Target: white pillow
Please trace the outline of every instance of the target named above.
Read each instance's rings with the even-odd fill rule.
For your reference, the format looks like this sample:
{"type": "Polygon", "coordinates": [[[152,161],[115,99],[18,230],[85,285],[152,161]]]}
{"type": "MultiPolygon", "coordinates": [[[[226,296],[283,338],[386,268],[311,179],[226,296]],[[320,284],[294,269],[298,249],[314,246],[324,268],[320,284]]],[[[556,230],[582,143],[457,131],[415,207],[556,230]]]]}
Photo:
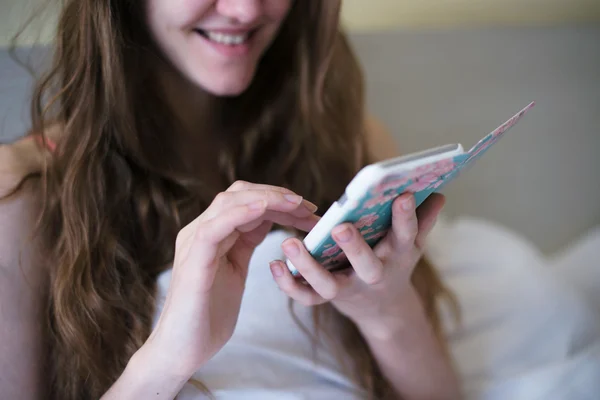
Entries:
{"type": "Polygon", "coordinates": [[[440,271],[444,280],[457,296],[462,310],[462,327],[454,327],[448,315],[443,316],[449,337],[450,345],[469,398],[486,399],[588,399],[577,396],[600,392],[600,336],[597,316],[572,286],[558,279],[548,260],[530,243],[522,237],[493,222],[464,217],[451,222],[441,218],[429,237],[426,252],[429,258],[440,271]],[[576,373],[580,381],[569,379],[569,385],[560,382],[560,375],[576,373]]]}

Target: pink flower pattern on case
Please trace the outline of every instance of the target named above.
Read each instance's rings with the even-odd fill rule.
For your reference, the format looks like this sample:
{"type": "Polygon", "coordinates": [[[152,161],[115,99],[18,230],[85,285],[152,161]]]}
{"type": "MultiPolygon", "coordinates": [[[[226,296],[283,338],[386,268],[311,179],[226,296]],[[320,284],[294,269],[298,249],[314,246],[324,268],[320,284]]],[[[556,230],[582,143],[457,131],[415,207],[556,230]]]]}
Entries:
{"type": "Polygon", "coordinates": [[[377,239],[382,238],[387,234],[387,231],[381,231],[374,234],[366,236],[365,237],[366,240],[373,240],[377,239]]]}
{"type": "Polygon", "coordinates": [[[341,251],[341,249],[337,244],[335,245],[330,247],[321,253],[325,257],[330,257],[334,256],[341,251]]]}
{"type": "Polygon", "coordinates": [[[407,173],[394,178],[376,186],[372,191],[373,194],[378,194],[387,193],[391,191],[395,191],[398,188],[403,186],[407,184],[411,181],[412,177],[407,173]]]}
{"type": "Polygon", "coordinates": [[[414,182],[407,187],[404,191],[413,193],[418,192],[431,188],[435,188],[441,184],[442,180],[442,176],[431,172],[432,173],[427,173],[419,177],[415,178],[414,182]]]}
{"type": "MultiPolygon", "coordinates": [[[[397,196],[395,192],[393,193],[388,194],[380,193],[376,195],[377,196],[370,199],[364,204],[363,209],[368,210],[366,209],[371,209],[378,206],[384,205],[389,202],[393,200],[397,196]]],[[[393,189],[388,189],[391,190],[393,189]]]]}
{"type": "Polygon", "coordinates": [[[417,168],[410,176],[411,179],[416,179],[424,175],[434,175],[440,177],[450,172],[455,168],[456,164],[453,159],[446,159],[427,165],[417,168]]]}
{"type": "Polygon", "coordinates": [[[443,176],[455,170],[456,164],[453,159],[447,159],[420,167],[411,172],[390,178],[383,183],[375,187],[371,192],[371,198],[364,204],[363,209],[369,209],[386,204],[396,198],[400,189],[405,192],[416,193],[428,189],[436,189],[443,184],[443,176]]]}
{"type": "Polygon", "coordinates": [[[361,217],[354,225],[356,228],[360,230],[366,227],[370,227],[375,221],[379,219],[379,215],[375,213],[371,213],[361,217]]]}

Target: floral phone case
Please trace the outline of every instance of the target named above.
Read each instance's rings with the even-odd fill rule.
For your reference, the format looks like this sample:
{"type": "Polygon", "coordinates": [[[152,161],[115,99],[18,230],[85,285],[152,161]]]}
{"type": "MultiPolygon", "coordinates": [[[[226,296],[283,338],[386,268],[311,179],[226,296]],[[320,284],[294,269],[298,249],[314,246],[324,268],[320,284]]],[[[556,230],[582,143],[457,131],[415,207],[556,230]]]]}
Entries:
{"type": "MultiPolygon", "coordinates": [[[[367,186],[358,197],[351,199],[347,198],[348,190],[340,201],[342,206],[348,206],[347,202],[351,202],[351,207],[336,221],[335,225],[347,222],[352,222],[370,246],[375,246],[387,233],[391,225],[391,205],[394,199],[403,193],[410,192],[414,194],[417,206],[427,199],[431,194],[440,190],[462,172],[469,168],[534,106],[533,102],[486,136],[468,151],[448,158],[429,163],[398,173],[389,174],[367,186]]],[[[312,238],[311,242],[317,244],[306,247],[316,260],[330,270],[337,270],[347,266],[347,260],[343,252],[335,242],[329,232],[324,232],[316,241],[312,238]]],[[[288,261],[288,267],[293,275],[300,275],[292,263],[288,261]]],[[[309,234],[318,229],[318,224],[309,234]]]]}

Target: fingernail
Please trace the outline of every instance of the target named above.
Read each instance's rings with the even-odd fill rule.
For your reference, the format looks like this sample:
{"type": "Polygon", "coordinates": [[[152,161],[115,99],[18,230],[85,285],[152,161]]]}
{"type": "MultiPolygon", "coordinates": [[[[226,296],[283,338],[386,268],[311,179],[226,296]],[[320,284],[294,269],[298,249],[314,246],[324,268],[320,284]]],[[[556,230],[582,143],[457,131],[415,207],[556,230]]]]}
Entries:
{"type": "Polygon", "coordinates": [[[301,203],[303,199],[301,196],[293,194],[285,194],[284,197],[287,201],[292,203],[295,204],[299,204],[301,203]]]}
{"type": "Polygon", "coordinates": [[[288,257],[294,257],[298,255],[300,251],[300,250],[297,244],[293,241],[286,241],[283,246],[283,249],[285,253],[288,257]]]}
{"type": "Polygon", "coordinates": [[[270,263],[270,267],[272,274],[275,278],[279,278],[283,276],[283,270],[281,266],[278,261],[274,261],[270,263]]]}
{"type": "Polygon", "coordinates": [[[415,205],[414,197],[412,196],[409,197],[405,199],[403,199],[401,205],[403,210],[406,211],[410,211],[414,209],[415,205]]]}
{"type": "Polygon", "coordinates": [[[318,210],[318,206],[315,204],[307,200],[304,200],[303,202],[305,207],[312,213],[314,213],[318,210]]]}
{"type": "Polygon", "coordinates": [[[347,242],[350,240],[351,236],[351,232],[348,226],[342,225],[344,226],[339,227],[334,230],[334,235],[339,241],[343,242],[347,242]]]}

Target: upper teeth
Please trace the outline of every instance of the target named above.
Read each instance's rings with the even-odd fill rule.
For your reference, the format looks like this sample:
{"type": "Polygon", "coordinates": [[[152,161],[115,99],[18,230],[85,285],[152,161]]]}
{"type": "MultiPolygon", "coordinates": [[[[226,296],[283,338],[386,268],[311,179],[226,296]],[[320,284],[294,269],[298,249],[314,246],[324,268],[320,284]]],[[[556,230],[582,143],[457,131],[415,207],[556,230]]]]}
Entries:
{"type": "Polygon", "coordinates": [[[206,31],[206,34],[209,39],[216,42],[229,45],[237,45],[241,44],[247,40],[248,34],[233,35],[215,32],[206,31]]]}

